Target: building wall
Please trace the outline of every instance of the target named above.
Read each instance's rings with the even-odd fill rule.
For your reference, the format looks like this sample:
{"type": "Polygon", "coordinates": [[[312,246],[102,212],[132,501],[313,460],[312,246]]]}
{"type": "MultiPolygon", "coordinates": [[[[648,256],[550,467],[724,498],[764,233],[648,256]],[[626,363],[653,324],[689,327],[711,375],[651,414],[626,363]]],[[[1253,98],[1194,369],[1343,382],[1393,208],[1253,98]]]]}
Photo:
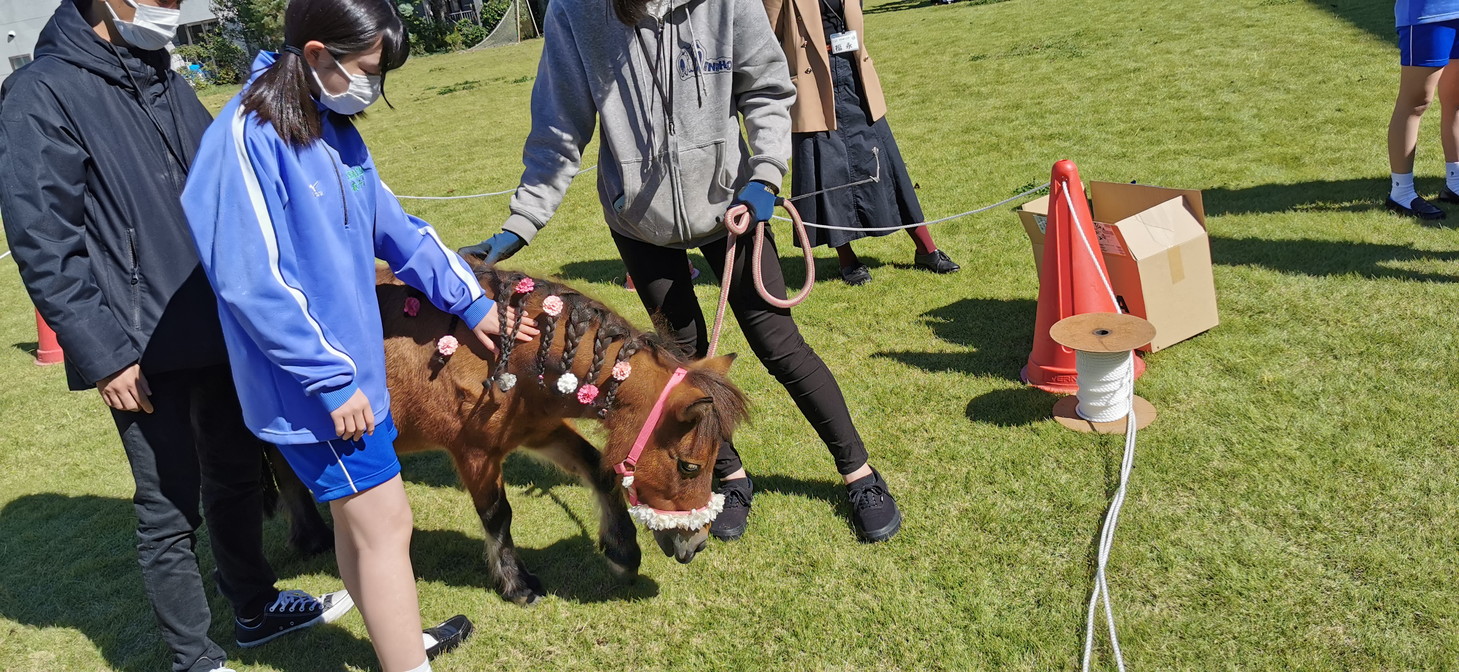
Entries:
{"type": "MultiPolygon", "coordinates": [[[[0,82],[13,71],[12,59],[24,60],[31,57],[40,32],[59,5],[59,0],[0,0],[0,82]]],[[[184,26],[216,20],[209,0],[185,0],[181,6],[182,13],[181,24],[184,26]]]]}

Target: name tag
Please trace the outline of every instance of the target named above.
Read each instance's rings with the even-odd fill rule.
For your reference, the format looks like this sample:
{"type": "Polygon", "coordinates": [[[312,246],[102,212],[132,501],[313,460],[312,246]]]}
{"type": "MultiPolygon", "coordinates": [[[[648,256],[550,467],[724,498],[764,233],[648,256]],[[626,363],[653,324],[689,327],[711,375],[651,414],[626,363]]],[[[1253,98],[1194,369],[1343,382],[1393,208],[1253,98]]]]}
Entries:
{"type": "Polygon", "coordinates": [[[845,32],[830,34],[830,49],[833,54],[840,54],[859,50],[859,38],[856,31],[847,31],[845,32]]]}

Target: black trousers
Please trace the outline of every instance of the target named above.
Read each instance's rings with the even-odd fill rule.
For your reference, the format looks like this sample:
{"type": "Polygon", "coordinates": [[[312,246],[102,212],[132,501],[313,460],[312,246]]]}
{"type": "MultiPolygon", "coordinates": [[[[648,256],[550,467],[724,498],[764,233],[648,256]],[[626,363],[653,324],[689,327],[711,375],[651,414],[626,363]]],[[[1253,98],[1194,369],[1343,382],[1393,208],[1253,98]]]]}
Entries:
{"type": "MultiPolygon", "coordinates": [[[[789,309],[778,308],[766,303],[754,288],[750,263],[759,263],[767,291],[783,299],[787,292],[773,236],[768,231],[760,260],[753,260],[752,236],[742,236],[737,242],[735,266],[728,281],[723,267],[727,238],[701,246],[700,250],[721,282],[730,281],[729,305],[754,354],[787,391],[830,451],[841,474],[849,474],[867,463],[868,456],[834,375],[802,337],[789,309]]],[[[707,354],[709,335],[704,315],[694,293],[685,250],[661,247],[624,237],[614,231],[613,238],[641,300],[650,315],[662,319],[681,348],[699,358],[707,354]]],[[[738,452],[728,442],[723,445],[715,466],[715,476],[723,478],[742,467],[738,452]]]]}
{"type": "Polygon", "coordinates": [[[229,368],[220,366],[159,374],[148,377],[154,414],[112,411],[135,481],[134,506],[138,521],[138,550],[144,587],[165,642],[172,652],[172,669],[177,672],[193,672],[218,668],[227,656],[208,636],[211,616],[194,549],[198,530],[206,518],[217,569],[218,586],[237,614],[254,615],[277,597],[276,578],[262,551],[262,443],[246,429],[229,368]]]}

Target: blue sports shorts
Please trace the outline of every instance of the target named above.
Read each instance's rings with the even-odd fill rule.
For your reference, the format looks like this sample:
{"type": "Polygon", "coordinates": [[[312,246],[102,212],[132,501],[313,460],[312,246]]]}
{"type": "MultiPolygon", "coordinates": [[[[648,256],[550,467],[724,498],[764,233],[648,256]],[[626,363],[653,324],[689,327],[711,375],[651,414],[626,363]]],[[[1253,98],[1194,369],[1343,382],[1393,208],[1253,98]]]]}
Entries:
{"type": "Polygon", "coordinates": [[[384,483],[400,473],[401,469],[393,444],[399,433],[389,414],[376,426],[374,434],[365,436],[359,441],[334,440],[320,443],[277,446],[290,466],[319,502],[326,502],[368,490],[384,483]]]}
{"type": "Polygon", "coordinates": [[[1398,27],[1398,42],[1400,50],[1401,62],[1402,66],[1442,67],[1448,64],[1451,59],[1459,58],[1459,54],[1455,48],[1459,41],[1459,19],[1440,22],[1398,27]]]}

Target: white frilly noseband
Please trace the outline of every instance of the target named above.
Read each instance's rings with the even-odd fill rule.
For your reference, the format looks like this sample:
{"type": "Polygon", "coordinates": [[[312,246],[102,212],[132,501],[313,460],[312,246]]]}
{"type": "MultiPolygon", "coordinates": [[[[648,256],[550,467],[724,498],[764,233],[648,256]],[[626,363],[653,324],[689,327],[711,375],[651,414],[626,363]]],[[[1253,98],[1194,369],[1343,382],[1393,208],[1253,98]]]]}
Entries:
{"type": "Polygon", "coordinates": [[[639,433],[627,457],[613,469],[621,476],[630,507],[628,513],[637,522],[654,531],[677,529],[688,530],[697,530],[712,522],[724,508],[724,498],[722,494],[714,493],[704,507],[683,511],[673,511],[656,509],[640,502],[634,485],[636,464],[661,418],[665,404],[671,392],[686,376],[688,371],[682,367],[676,369],[662,391],[639,433]]]}

